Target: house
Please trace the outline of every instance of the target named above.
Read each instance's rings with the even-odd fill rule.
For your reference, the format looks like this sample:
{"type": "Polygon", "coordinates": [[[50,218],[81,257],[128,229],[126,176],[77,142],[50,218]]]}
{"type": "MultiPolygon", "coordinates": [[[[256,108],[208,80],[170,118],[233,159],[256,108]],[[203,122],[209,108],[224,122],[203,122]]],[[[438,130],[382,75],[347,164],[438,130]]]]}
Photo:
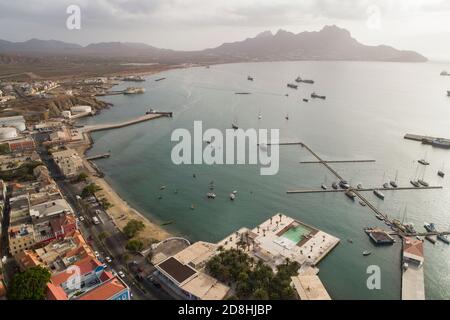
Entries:
{"type": "Polygon", "coordinates": [[[8,142],[10,151],[13,152],[22,152],[31,151],[35,150],[35,144],[33,139],[28,137],[23,139],[13,140],[8,142]]]}
{"type": "Polygon", "coordinates": [[[77,262],[67,269],[59,273],[53,274],[47,286],[47,300],[130,300],[130,290],[123,280],[109,272],[105,270],[105,266],[101,262],[92,257],[88,257],[77,262]],[[74,278],[74,270],[80,278],[74,278]]]}

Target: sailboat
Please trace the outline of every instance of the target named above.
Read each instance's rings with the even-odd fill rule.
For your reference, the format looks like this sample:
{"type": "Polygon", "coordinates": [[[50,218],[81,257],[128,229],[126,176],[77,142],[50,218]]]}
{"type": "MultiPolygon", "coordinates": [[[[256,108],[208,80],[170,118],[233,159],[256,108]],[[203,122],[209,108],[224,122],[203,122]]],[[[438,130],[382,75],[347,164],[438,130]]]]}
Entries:
{"type": "Polygon", "coordinates": [[[419,163],[426,166],[431,164],[426,160],[427,156],[427,152],[426,151],[424,158],[423,158],[419,160],[418,159],[418,163],[419,163]]]}
{"type": "Polygon", "coordinates": [[[444,169],[444,165],[443,163],[442,169],[437,172],[439,173],[437,173],[439,177],[444,178],[445,174],[444,169]]]}
{"type": "Polygon", "coordinates": [[[411,180],[410,181],[410,182],[413,186],[417,188],[421,186],[420,185],[418,181],[417,182],[417,177],[419,166],[417,165],[415,174],[413,179],[411,180]]]}
{"type": "MultiPolygon", "coordinates": [[[[380,190],[376,189],[374,189],[373,192],[375,195],[377,197],[382,200],[384,200],[385,196],[384,195],[380,190]]],[[[385,174],[383,174],[383,178],[382,178],[384,181],[385,174]]]]}
{"type": "Polygon", "coordinates": [[[397,180],[398,178],[398,170],[396,171],[395,180],[391,181],[390,180],[390,185],[394,188],[398,188],[397,180]]]}
{"type": "Polygon", "coordinates": [[[413,224],[407,222],[408,218],[407,217],[407,205],[405,205],[405,208],[403,214],[401,224],[402,222],[402,224],[408,232],[413,234],[417,232],[416,231],[413,224]]]}
{"type": "Polygon", "coordinates": [[[323,190],[327,190],[326,182],[327,180],[327,176],[325,176],[324,181],[324,182],[321,186],[321,187],[323,190]]]}
{"type": "Polygon", "coordinates": [[[238,125],[237,124],[237,119],[235,118],[234,122],[232,124],[232,128],[235,130],[239,129],[238,125]]]}
{"type": "Polygon", "coordinates": [[[424,179],[426,170],[425,168],[423,172],[422,178],[417,181],[419,184],[425,187],[428,187],[429,185],[429,183],[425,181],[425,177],[424,179]]]}

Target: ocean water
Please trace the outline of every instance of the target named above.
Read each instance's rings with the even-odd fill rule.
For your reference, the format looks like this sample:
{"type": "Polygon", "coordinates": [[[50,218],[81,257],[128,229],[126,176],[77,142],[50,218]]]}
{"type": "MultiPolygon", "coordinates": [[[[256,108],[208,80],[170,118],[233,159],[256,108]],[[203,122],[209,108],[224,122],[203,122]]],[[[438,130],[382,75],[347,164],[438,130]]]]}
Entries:
{"type": "MultiPolygon", "coordinates": [[[[115,106],[95,117],[82,120],[83,124],[114,122],[140,116],[150,108],[174,112],[174,119],[160,119],[124,128],[93,134],[94,146],[88,153],[93,154],[111,150],[113,157],[95,162],[105,173],[107,179],[123,198],[151,219],[160,223],[170,221],[169,230],[192,240],[219,241],[242,226],[253,227],[279,211],[341,238],[341,243],[320,264],[320,277],[333,299],[399,299],[401,295],[401,247],[399,243],[389,247],[374,247],[362,229],[369,226],[383,226],[369,209],[352,202],[343,194],[287,194],[286,190],[300,188],[319,188],[322,183],[330,184],[336,180],[322,165],[298,163],[314,159],[307,151],[295,146],[280,146],[280,170],[276,176],[260,176],[258,165],[174,165],[171,161],[171,132],[178,128],[193,129],[194,120],[202,120],[204,128],[228,129],[235,120],[241,128],[280,128],[280,140],[303,141],[326,160],[375,159],[377,163],[332,164],[334,168],[354,185],[377,186],[398,176],[399,186],[410,186],[409,180],[415,176],[424,177],[431,185],[444,185],[444,190],[385,191],[386,201],[379,200],[369,191],[366,197],[391,217],[403,218],[406,206],[406,219],[422,231],[424,222],[433,222],[441,229],[448,230],[450,225],[450,152],[403,139],[405,133],[425,134],[450,138],[450,98],[446,96],[446,90],[450,90],[450,78],[438,76],[443,69],[450,69],[450,65],[431,63],[416,64],[361,62],[273,62],[220,65],[203,68],[175,70],[148,77],[142,85],[148,90],[142,95],[105,97],[115,106]],[[367,269],[371,264],[381,267],[381,290],[369,290],[366,285],[367,269]],[[316,81],[314,85],[300,84],[297,91],[285,86],[299,76],[316,81]],[[205,196],[210,181],[215,181],[217,200],[207,200],[205,196]],[[326,100],[311,100],[307,103],[303,102],[314,91],[327,96],[326,100]],[[417,165],[417,160],[424,157],[432,164],[425,169],[417,165]],[[234,190],[238,191],[236,202],[229,201],[228,194],[234,190]],[[445,167],[447,175],[445,179],[438,178],[437,171],[445,167]],[[372,250],[372,256],[362,257],[363,250],[372,250]],[[247,90],[252,95],[234,95],[247,90]],[[247,75],[252,75],[256,81],[247,81],[247,75]],[[167,77],[164,81],[154,82],[162,76],[167,77]],[[164,191],[159,190],[161,185],[168,186],[164,191]]],[[[450,247],[440,242],[435,245],[425,242],[425,284],[427,299],[450,299],[450,247]]],[[[122,83],[114,89],[126,88],[134,83],[122,83]]]]}

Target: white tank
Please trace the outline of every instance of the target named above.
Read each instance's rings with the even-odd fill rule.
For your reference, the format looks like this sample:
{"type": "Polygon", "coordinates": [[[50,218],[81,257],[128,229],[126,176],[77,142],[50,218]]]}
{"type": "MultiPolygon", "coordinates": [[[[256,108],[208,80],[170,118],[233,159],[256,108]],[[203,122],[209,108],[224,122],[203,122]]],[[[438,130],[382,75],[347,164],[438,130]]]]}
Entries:
{"type": "Polygon", "coordinates": [[[0,140],[4,140],[13,139],[18,137],[17,130],[16,128],[12,127],[0,127],[0,140]]]}
{"type": "Polygon", "coordinates": [[[74,113],[79,113],[92,112],[92,110],[91,106],[75,106],[71,108],[71,112],[74,113]]]}
{"type": "Polygon", "coordinates": [[[62,111],[62,113],[61,113],[64,118],[69,118],[70,120],[71,116],[71,111],[65,110],[66,111],[62,111]]]}

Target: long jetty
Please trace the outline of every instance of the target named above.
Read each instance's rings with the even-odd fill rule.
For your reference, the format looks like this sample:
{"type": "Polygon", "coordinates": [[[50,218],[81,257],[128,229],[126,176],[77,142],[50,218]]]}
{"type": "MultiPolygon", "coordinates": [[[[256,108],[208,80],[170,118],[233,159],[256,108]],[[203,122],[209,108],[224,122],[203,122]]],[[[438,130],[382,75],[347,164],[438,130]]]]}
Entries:
{"type": "Polygon", "coordinates": [[[122,122],[117,123],[105,124],[94,125],[90,126],[86,126],[80,129],[84,133],[88,133],[108,130],[120,128],[152,120],[163,117],[172,117],[174,113],[170,112],[156,112],[154,113],[147,114],[134,119],[122,122]]]}
{"type": "MultiPolygon", "coordinates": [[[[444,187],[440,186],[429,186],[427,187],[399,187],[395,188],[391,187],[386,188],[382,187],[378,188],[373,187],[369,188],[351,189],[351,191],[359,191],[359,192],[379,190],[382,191],[393,191],[410,190],[414,190],[441,189],[444,187]]],[[[349,191],[346,189],[329,189],[325,190],[321,189],[297,189],[293,190],[288,190],[287,193],[290,194],[316,193],[336,193],[349,191]]]]}

